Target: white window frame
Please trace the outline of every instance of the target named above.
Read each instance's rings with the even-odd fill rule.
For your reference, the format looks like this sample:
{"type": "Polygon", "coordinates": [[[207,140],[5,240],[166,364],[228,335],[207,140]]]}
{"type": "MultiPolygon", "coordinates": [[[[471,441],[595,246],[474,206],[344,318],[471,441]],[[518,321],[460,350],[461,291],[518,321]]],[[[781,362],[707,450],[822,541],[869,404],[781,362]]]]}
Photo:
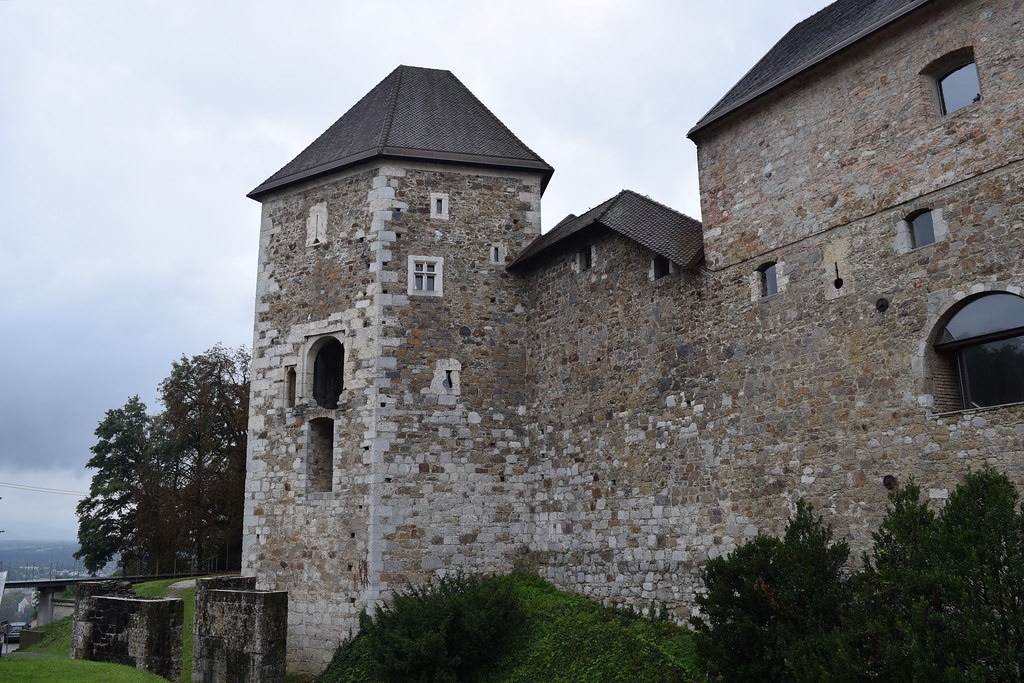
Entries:
{"type": "Polygon", "coordinates": [[[674,274],[675,270],[674,264],[672,260],[658,254],[654,254],[651,258],[649,270],[649,279],[653,282],[657,281],[674,274]],[[656,262],[658,258],[663,258],[668,264],[668,271],[660,277],[656,276],[656,262]]]}
{"type": "Polygon", "coordinates": [[[946,239],[949,232],[949,226],[943,215],[943,208],[922,206],[898,215],[896,219],[896,237],[895,246],[898,253],[903,254],[927,248],[946,239]],[[919,214],[925,211],[931,212],[934,241],[924,245],[916,245],[913,240],[912,227],[907,218],[913,215],[919,214]]]}
{"type": "Polygon", "coordinates": [[[443,296],[443,277],[444,259],[440,257],[409,255],[408,260],[408,284],[407,291],[410,296],[433,296],[438,297],[443,296]],[[427,287],[432,284],[432,288],[427,287]]]}
{"type": "Polygon", "coordinates": [[[449,194],[432,192],[430,195],[430,216],[432,219],[449,220],[449,194]],[[440,209],[438,208],[440,203],[440,209]]]}
{"type": "Polygon", "coordinates": [[[507,249],[503,244],[495,243],[490,246],[489,253],[489,260],[492,265],[503,265],[506,263],[507,249]]]}

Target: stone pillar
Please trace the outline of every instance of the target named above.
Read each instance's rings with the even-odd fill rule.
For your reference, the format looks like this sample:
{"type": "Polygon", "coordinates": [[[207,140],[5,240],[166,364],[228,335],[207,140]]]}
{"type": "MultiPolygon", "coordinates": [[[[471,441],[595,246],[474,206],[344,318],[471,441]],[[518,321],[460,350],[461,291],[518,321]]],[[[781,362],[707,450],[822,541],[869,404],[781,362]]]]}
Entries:
{"type": "Polygon", "coordinates": [[[161,599],[136,596],[127,581],[102,581],[79,583],[72,633],[71,658],[116,663],[131,666],[174,681],[181,680],[183,603],[180,599],[161,599]]]}
{"type": "Polygon", "coordinates": [[[287,632],[288,595],[286,591],[267,592],[255,591],[255,577],[215,577],[196,580],[196,603],[193,641],[192,680],[196,683],[276,683],[285,681],[287,632]]]}

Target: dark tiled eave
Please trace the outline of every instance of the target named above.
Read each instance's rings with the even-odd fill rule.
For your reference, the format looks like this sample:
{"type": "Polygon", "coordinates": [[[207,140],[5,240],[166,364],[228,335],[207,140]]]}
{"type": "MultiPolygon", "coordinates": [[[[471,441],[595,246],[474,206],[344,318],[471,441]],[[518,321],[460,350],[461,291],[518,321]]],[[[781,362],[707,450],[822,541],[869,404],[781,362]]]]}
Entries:
{"type": "Polygon", "coordinates": [[[250,199],[258,200],[272,192],[298,183],[330,174],[349,167],[353,167],[372,159],[390,159],[453,164],[457,165],[476,166],[515,170],[533,171],[542,172],[541,191],[545,189],[554,172],[550,166],[543,162],[521,159],[512,159],[446,152],[436,152],[407,148],[386,147],[379,149],[372,149],[290,175],[265,182],[247,194],[250,199]]]}
{"type": "MultiPolygon", "coordinates": [[[[699,121],[687,132],[687,137],[695,140],[697,135],[709,126],[828,59],[838,53],[931,1],[932,0],[913,0],[881,19],[861,29],[824,49],[814,53],[794,67],[781,73],[762,85],[734,100],[729,102],[734,90],[741,87],[748,78],[757,71],[760,63],[756,65],[699,121]]],[[[773,49],[777,49],[787,41],[788,33],[773,49]]]]}
{"type": "Polygon", "coordinates": [[[549,232],[536,238],[506,267],[511,271],[523,271],[543,255],[551,253],[564,246],[575,236],[597,229],[607,229],[620,234],[662,256],[685,269],[693,269],[703,260],[703,236],[700,222],[646,197],[628,190],[623,191],[579,216],[570,215],[561,221],[549,232]]]}
{"type": "Polygon", "coordinates": [[[543,192],[554,170],[519,139],[449,71],[402,65],[396,68],[292,160],[247,195],[257,200],[272,192],[380,159],[429,162],[496,169],[510,169],[539,174],[543,192]]]}

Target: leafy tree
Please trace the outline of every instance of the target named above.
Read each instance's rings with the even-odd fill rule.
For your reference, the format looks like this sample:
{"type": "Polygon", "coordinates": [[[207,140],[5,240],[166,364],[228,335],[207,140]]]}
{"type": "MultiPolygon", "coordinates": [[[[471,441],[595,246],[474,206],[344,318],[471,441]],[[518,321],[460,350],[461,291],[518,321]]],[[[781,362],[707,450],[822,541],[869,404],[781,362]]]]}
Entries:
{"type": "Polygon", "coordinates": [[[130,554],[136,549],[137,536],[136,531],[137,492],[139,487],[139,471],[147,459],[150,446],[151,419],[146,412],[146,405],[136,396],[132,396],[122,408],[109,410],[95,431],[98,441],[91,449],[93,456],[85,465],[97,470],[91,481],[89,496],[80,501],[76,508],[79,519],[78,539],[81,547],[74,557],[82,560],[87,571],[93,574],[107,564],[117,553],[130,554]]]}
{"type": "Polygon", "coordinates": [[[181,514],[192,556],[198,560],[229,555],[240,559],[242,526],[249,388],[249,352],[243,347],[231,349],[218,345],[192,358],[184,356],[173,364],[171,374],[159,386],[164,409],[162,416],[164,448],[175,462],[181,514]]]}
{"type": "Polygon", "coordinates": [[[90,495],[78,505],[80,549],[76,556],[85,561],[86,569],[94,574],[119,552],[128,573],[164,571],[210,560],[209,567],[237,566],[240,559],[249,381],[249,353],[243,348],[230,350],[218,345],[198,356],[183,357],[172,365],[172,373],[159,386],[164,410],[154,417],[147,414],[145,405],[135,396],[123,408],[109,411],[95,432],[98,439],[87,467],[97,468],[90,487],[90,495]]]}
{"type": "Polygon", "coordinates": [[[847,587],[841,572],[850,552],[845,542],[832,543],[832,530],[813,514],[811,505],[801,500],[781,539],[762,535],[741,546],[728,556],[710,560],[700,574],[707,592],[696,599],[703,614],[692,619],[698,655],[712,676],[727,681],[820,680],[832,677],[831,665],[836,644],[841,642],[842,609],[847,597],[847,587]]]}
{"type": "Polygon", "coordinates": [[[912,680],[1007,681],[1024,679],[1024,517],[1019,511],[1019,493],[1006,476],[987,468],[967,475],[937,516],[919,501],[920,491],[913,481],[893,492],[883,525],[874,536],[875,544],[871,556],[865,558],[865,569],[855,582],[854,635],[868,669],[875,674],[912,680]]]}
{"type": "Polygon", "coordinates": [[[938,630],[935,645],[945,680],[988,681],[1024,681],[1024,516],[1019,508],[1020,495],[1006,476],[987,467],[969,474],[951,496],[939,515],[940,536],[937,543],[936,552],[944,580],[940,583],[943,608],[943,628],[938,630]]]}

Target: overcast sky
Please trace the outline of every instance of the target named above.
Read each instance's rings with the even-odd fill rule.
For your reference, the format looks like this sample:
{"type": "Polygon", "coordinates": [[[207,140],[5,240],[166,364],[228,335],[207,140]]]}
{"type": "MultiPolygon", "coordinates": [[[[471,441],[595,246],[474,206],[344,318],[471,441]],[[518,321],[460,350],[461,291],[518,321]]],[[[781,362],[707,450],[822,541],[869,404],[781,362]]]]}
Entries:
{"type": "Polygon", "coordinates": [[[399,64],[449,69],[525,143],[556,169],[543,199],[543,226],[548,229],[569,213],[581,213],[627,187],[699,219],[700,215],[694,146],[684,134],[792,25],[826,5],[827,0],[618,0],[472,2],[300,0],[0,0],[0,490],[0,525],[6,539],[74,539],[78,496],[25,490],[30,487],[86,492],[92,473],[84,468],[103,413],[137,394],[156,412],[155,388],[181,354],[194,355],[216,344],[250,346],[260,206],[244,195],[291,159],[399,64]]]}

